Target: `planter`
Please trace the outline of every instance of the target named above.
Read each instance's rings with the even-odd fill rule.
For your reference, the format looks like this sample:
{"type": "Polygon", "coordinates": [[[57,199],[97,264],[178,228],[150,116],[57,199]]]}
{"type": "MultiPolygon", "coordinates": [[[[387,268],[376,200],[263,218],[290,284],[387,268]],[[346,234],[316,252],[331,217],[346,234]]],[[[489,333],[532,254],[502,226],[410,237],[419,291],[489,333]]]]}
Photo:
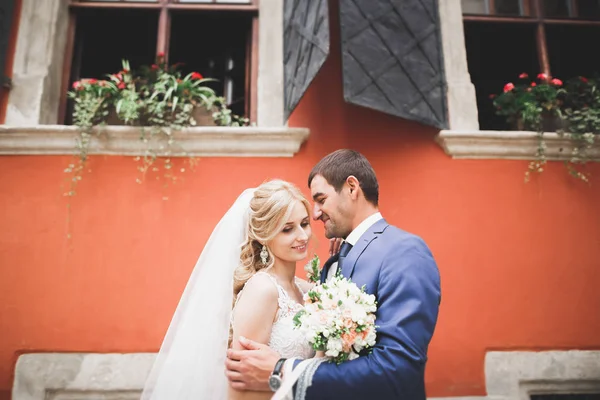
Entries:
{"type": "Polygon", "coordinates": [[[106,125],[115,126],[127,125],[134,126],[139,126],[143,125],[138,121],[136,121],[129,123],[127,123],[120,118],[114,108],[111,108],[107,117],[106,121],[106,125]]]}
{"type": "Polygon", "coordinates": [[[192,111],[192,116],[196,122],[196,126],[217,126],[212,116],[212,115],[217,109],[209,110],[205,107],[199,106],[201,107],[195,107],[193,113],[192,111]]]}
{"type": "MultiPolygon", "coordinates": [[[[551,115],[542,115],[542,128],[541,126],[543,132],[568,132],[568,123],[564,120],[557,116],[551,115]]],[[[521,117],[511,123],[511,129],[517,131],[536,131],[537,129],[525,123],[521,117]]]]}
{"type": "MultiPolygon", "coordinates": [[[[212,114],[215,110],[209,110],[205,107],[200,106],[193,109],[192,113],[192,117],[196,122],[196,126],[217,126],[213,119],[212,114]]],[[[107,117],[106,121],[106,125],[115,126],[127,125],[132,126],[150,126],[144,120],[140,120],[128,123],[125,123],[118,115],[115,109],[111,108],[107,117]]]]}

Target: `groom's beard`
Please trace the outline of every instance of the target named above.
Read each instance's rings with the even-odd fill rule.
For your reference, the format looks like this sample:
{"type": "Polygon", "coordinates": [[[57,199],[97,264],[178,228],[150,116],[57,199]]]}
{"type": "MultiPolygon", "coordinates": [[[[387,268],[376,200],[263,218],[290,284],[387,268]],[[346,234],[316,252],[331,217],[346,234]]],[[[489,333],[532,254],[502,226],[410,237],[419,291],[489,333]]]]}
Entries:
{"type": "Polygon", "coordinates": [[[337,238],[341,238],[345,239],[349,234],[351,232],[346,232],[346,229],[344,229],[337,224],[326,214],[322,214],[319,219],[323,222],[325,229],[325,237],[328,239],[337,238]]]}

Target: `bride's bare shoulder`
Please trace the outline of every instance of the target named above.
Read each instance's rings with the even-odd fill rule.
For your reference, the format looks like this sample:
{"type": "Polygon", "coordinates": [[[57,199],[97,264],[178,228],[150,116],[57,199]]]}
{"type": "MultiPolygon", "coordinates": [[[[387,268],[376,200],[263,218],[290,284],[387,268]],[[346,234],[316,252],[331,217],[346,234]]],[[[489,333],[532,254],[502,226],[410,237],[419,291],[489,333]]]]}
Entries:
{"type": "Polygon", "coordinates": [[[255,301],[270,301],[274,299],[276,300],[278,296],[278,291],[275,283],[272,278],[266,273],[255,273],[246,283],[243,288],[243,297],[249,297],[255,301]]]}
{"type": "Polygon", "coordinates": [[[276,317],[278,305],[278,289],[267,274],[257,274],[248,280],[239,296],[233,309],[233,337],[235,346],[237,338],[241,335],[261,343],[268,343],[271,333],[272,324],[276,317]]]}

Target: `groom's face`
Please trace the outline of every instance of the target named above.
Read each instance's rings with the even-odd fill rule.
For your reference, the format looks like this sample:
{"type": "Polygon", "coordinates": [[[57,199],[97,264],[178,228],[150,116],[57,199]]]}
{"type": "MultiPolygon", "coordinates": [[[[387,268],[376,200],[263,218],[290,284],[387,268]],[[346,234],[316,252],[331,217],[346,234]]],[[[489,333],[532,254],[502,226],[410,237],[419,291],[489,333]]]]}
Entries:
{"type": "Polygon", "coordinates": [[[311,192],[314,201],[313,216],[313,220],[322,220],[325,230],[325,236],[328,238],[346,238],[352,230],[351,223],[351,206],[348,196],[345,196],[345,187],[338,194],[334,187],[327,182],[327,180],[320,175],[316,175],[313,179],[310,186],[311,192]]]}

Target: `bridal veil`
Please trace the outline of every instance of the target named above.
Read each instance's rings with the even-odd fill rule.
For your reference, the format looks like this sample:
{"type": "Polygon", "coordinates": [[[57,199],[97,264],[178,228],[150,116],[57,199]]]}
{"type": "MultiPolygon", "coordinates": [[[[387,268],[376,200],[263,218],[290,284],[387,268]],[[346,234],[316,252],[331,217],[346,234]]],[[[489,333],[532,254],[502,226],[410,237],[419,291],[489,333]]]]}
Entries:
{"type": "Polygon", "coordinates": [[[225,362],[233,296],[233,274],[240,261],[241,246],[246,237],[246,231],[250,202],[256,189],[247,189],[238,198],[214,229],[195,266],[175,312],[142,394],[142,400],[187,400],[210,399],[220,400],[227,398],[228,384],[225,374],[225,362]]]}

